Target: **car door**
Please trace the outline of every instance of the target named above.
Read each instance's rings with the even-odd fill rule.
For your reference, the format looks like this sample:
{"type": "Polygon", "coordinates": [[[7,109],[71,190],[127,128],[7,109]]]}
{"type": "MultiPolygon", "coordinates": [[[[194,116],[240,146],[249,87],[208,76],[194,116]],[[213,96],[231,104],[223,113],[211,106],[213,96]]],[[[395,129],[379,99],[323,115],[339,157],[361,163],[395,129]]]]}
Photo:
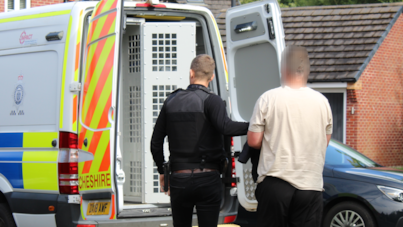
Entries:
{"type": "MultiPolygon", "coordinates": [[[[281,54],[285,46],[284,35],[281,18],[281,12],[277,1],[272,0],[251,3],[231,8],[227,11],[226,20],[227,48],[227,57],[229,69],[229,90],[232,107],[232,119],[238,121],[249,121],[252,114],[255,103],[261,94],[270,89],[280,86],[280,62],[281,54]]],[[[238,179],[237,187],[239,203],[247,210],[256,210],[257,204],[254,193],[256,185],[251,176],[251,163],[243,164],[236,162],[236,175],[238,179]]],[[[234,147],[235,151],[241,151],[244,143],[246,142],[246,137],[234,137],[234,147]]]]}
{"type": "Polygon", "coordinates": [[[89,152],[93,154],[93,160],[82,162],[79,163],[79,191],[82,196],[81,211],[83,219],[93,220],[96,219],[115,219],[116,215],[115,163],[115,122],[118,115],[116,112],[117,87],[119,63],[119,53],[122,10],[123,0],[100,0],[94,9],[90,19],[84,55],[84,62],[85,68],[82,77],[82,87],[80,103],[79,128],[79,149],[89,152]]]}

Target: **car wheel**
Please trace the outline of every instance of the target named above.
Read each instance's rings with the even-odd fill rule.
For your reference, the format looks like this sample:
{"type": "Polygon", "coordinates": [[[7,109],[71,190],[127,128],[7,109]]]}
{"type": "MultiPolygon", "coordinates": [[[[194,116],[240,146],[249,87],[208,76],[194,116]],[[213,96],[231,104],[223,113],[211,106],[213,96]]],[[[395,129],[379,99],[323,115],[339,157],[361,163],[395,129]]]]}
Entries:
{"type": "Polygon", "coordinates": [[[355,226],[366,227],[376,227],[376,225],[373,218],[367,209],[361,205],[357,203],[353,202],[344,202],[337,204],[330,209],[325,216],[324,221],[323,227],[351,227],[355,226]]]}
{"type": "Polygon", "coordinates": [[[10,211],[9,210],[7,205],[3,203],[0,203],[0,227],[16,227],[13,217],[10,211]]]}

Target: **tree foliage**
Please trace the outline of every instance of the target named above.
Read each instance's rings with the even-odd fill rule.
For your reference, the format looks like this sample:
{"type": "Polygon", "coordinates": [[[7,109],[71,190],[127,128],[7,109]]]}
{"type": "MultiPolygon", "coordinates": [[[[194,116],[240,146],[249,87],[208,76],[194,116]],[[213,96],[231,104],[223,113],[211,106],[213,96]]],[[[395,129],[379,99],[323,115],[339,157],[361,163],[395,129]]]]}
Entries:
{"type": "MultiPolygon", "coordinates": [[[[280,7],[287,7],[308,6],[312,6],[331,5],[336,5],[357,4],[378,3],[403,2],[403,0],[278,0],[280,5],[280,7]]],[[[240,0],[241,4],[244,4],[256,1],[258,0],[240,0]]]]}

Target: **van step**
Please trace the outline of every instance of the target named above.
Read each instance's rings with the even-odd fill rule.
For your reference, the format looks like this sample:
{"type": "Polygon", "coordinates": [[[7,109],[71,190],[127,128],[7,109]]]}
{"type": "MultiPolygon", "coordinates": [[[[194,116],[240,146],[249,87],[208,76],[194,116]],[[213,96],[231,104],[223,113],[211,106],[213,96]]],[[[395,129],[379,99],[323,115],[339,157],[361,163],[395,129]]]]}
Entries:
{"type": "Polygon", "coordinates": [[[146,208],[130,209],[126,209],[120,212],[118,215],[119,218],[146,217],[151,217],[166,216],[170,216],[172,215],[171,208],[170,208],[164,207],[166,208],[146,208]]]}

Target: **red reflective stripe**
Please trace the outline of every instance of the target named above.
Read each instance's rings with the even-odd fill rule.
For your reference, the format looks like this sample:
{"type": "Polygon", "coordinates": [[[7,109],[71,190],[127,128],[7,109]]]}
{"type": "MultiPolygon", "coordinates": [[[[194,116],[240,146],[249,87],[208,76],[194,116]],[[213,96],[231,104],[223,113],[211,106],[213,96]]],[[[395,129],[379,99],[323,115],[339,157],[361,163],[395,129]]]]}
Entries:
{"type": "Polygon", "coordinates": [[[114,21],[115,21],[117,12],[115,12],[108,14],[108,15],[107,19],[106,19],[100,34],[99,38],[100,38],[104,36],[108,35],[108,33],[114,21]]]}
{"type": "Polygon", "coordinates": [[[73,99],[73,123],[77,121],[77,95],[75,95],[73,99]]]}
{"type": "MultiPolygon", "coordinates": [[[[108,122],[108,112],[111,105],[111,98],[112,94],[110,94],[106,104],[103,111],[101,118],[98,125],[98,128],[104,128],[107,126],[108,122]]],[[[104,131],[99,131],[101,132],[94,132],[93,136],[90,143],[88,151],[95,155],[101,136],[104,131]]],[[[92,161],[88,161],[86,162],[85,162],[82,173],[88,173],[91,167],[92,163],[92,161]]],[[[109,142],[107,147],[109,148],[109,142]]],[[[102,161],[101,166],[102,168],[102,165],[103,161],[102,161]]],[[[110,164],[110,161],[107,162],[110,164]]]]}
{"type": "Polygon", "coordinates": [[[95,30],[98,20],[98,19],[92,22],[91,23],[89,34],[87,41],[87,42],[86,46],[87,45],[91,42],[93,34],[95,30]]]}
{"type": "Polygon", "coordinates": [[[109,142],[103,157],[99,170],[99,172],[107,171],[109,169],[110,165],[110,142],[109,142]]]}
{"type": "Polygon", "coordinates": [[[115,197],[113,193],[112,195],[112,199],[111,197],[112,203],[112,210],[111,215],[109,219],[114,219],[115,213],[115,197]]]}
{"type": "Polygon", "coordinates": [[[104,7],[107,1],[108,0],[105,0],[101,1],[101,2],[96,11],[93,17],[97,16],[102,10],[104,7]]]}
{"type": "MultiPolygon", "coordinates": [[[[85,122],[86,125],[89,126],[91,121],[99,99],[103,91],[106,82],[110,73],[113,68],[114,53],[115,43],[114,43],[107,59],[104,66],[100,66],[103,67],[101,74],[97,82],[97,85],[90,101],[91,101],[89,106],[87,110],[85,122]]],[[[105,39],[101,41],[106,41],[107,39],[105,39]]],[[[95,71],[95,67],[94,65],[94,69],[95,71]]],[[[104,42],[103,43],[102,45],[104,45],[104,42]]]]}
{"type": "MultiPolygon", "coordinates": [[[[99,41],[90,66],[89,69],[89,73],[84,84],[84,93],[86,94],[89,85],[91,82],[92,76],[100,56],[102,52],[107,39],[104,39],[99,41]]],[[[115,45],[113,45],[110,52],[102,73],[98,81],[98,85],[96,90],[99,90],[99,88],[103,88],[110,71],[110,68],[106,68],[107,66],[111,67],[113,66],[114,50],[115,45]],[[105,71],[109,72],[108,73],[102,83],[100,83],[101,79],[103,76],[105,71]]],[[[96,94],[95,91],[90,104],[87,110],[86,117],[84,120],[84,125],[89,126],[91,122],[93,114],[93,110],[94,110],[98,102],[99,96],[95,97],[96,94]]],[[[85,138],[87,130],[86,128],[82,127],[82,131],[80,132],[79,141],[79,147],[82,148],[83,142],[85,138]]],[[[108,26],[110,27],[106,30],[107,25],[102,28],[101,34],[105,34],[110,28],[113,23],[113,17],[112,24],[109,20],[108,26]]],[[[88,168],[88,172],[91,165],[91,161],[87,161],[89,162],[85,162],[84,167],[88,168]]],[[[96,27],[97,20],[93,22],[92,27],[96,27]]],[[[86,101],[86,95],[83,98],[83,107],[86,101]]],[[[83,168],[83,174],[87,169],[83,168]]]]}
{"type": "Polygon", "coordinates": [[[162,4],[153,5],[146,3],[138,3],[137,2],[136,7],[147,7],[162,8],[166,8],[166,6],[162,4]]]}
{"type": "Polygon", "coordinates": [[[78,69],[79,65],[80,49],[80,42],[76,45],[76,49],[75,64],[75,71],[78,69]]]}
{"type": "MultiPolygon", "coordinates": [[[[96,107],[98,103],[99,98],[102,93],[104,87],[109,74],[113,68],[114,51],[111,51],[105,64],[102,72],[98,81],[98,84],[95,91],[94,92],[90,105],[87,112],[85,121],[85,125],[89,126],[92,120],[93,115],[96,107]]],[[[98,132],[95,132],[92,139],[91,138],[91,143],[88,151],[94,154],[96,150],[96,146],[98,145],[99,139],[96,139],[98,136],[98,132]],[[96,144],[93,145],[95,139],[96,143],[96,144]],[[92,149],[92,147],[95,147],[95,150],[92,149]]],[[[89,161],[84,163],[83,173],[88,173],[91,165],[91,161],[89,161]]],[[[83,144],[82,143],[85,137],[84,133],[80,134],[79,144],[83,144]]],[[[106,113],[109,111],[110,105],[108,107],[108,101],[106,107],[105,105],[106,113]]],[[[114,44],[111,49],[114,50],[114,44]]],[[[105,128],[107,124],[107,122],[106,121],[105,128]]],[[[87,131],[85,130],[82,131],[85,132],[87,131]]]]}
{"type": "Polygon", "coordinates": [[[115,0],[110,9],[112,9],[116,8],[117,4],[117,2],[119,1],[115,0]]]}
{"type": "Polygon", "coordinates": [[[85,137],[86,132],[86,128],[81,126],[80,129],[81,127],[81,131],[79,132],[79,136],[78,145],[79,149],[82,149],[83,144],[85,137]]]}
{"type": "MultiPolygon", "coordinates": [[[[94,56],[90,64],[89,71],[89,75],[90,77],[88,79],[90,85],[92,77],[92,76],[96,67],[100,56],[102,52],[107,39],[104,39],[99,41],[95,51],[94,56]]],[[[107,35],[116,17],[116,12],[109,14],[107,19],[106,20],[100,35],[99,38],[107,35]]],[[[98,20],[94,21],[97,22],[98,20]]],[[[114,49],[111,50],[114,51],[114,49]]]]}

